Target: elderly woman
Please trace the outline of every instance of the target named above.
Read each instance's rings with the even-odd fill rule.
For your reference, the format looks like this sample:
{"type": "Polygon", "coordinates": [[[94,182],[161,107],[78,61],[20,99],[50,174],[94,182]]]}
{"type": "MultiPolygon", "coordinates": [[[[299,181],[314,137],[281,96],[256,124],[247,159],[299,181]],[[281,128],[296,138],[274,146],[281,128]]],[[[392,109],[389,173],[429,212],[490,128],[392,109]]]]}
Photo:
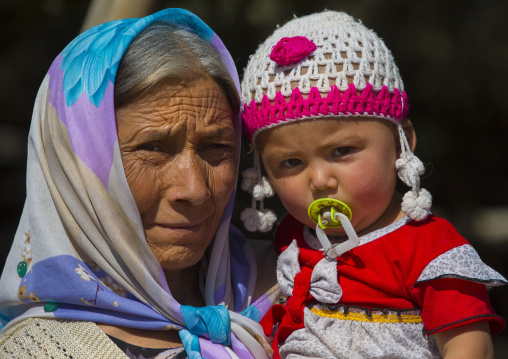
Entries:
{"type": "MultiPolygon", "coordinates": [[[[238,79],[232,59],[217,35],[193,14],[181,9],[168,9],[144,18],[115,21],[98,26],[80,35],[56,58],[43,82],[37,97],[29,137],[26,204],[0,281],[0,357],[106,358],[144,357],[268,358],[271,352],[257,321],[265,313],[277,291],[270,292],[253,303],[256,278],[256,257],[239,232],[230,223],[238,166],[240,137],[238,79]]],[[[266,278],[268,288],[276,279],[266,278]]]]}

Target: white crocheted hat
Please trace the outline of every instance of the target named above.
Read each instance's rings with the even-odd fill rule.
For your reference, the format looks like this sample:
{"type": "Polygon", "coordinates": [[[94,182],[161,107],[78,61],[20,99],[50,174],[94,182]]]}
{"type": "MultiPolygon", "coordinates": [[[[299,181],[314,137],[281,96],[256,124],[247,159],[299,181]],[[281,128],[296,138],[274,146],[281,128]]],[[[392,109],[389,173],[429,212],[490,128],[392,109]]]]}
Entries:
{"type": "MultiPolygon", "coordinates": [[[[244,131],[248,139],[255,145],[255,136],[262,130],[300,120],[331,117],[370,117],[390,120],[398,126],[401,144],[401,155],[396,164],[399,176],[412,189],[403,198],[402,209],[405,214],[416,220],[422,220],[427,217],[431,206],[431,197],[427,190],[419,188],[419,177],[424,171],[424,166],[412,152],[400,123],[407,116],[408,106],[402,80],[392,55],[384,43],[373,31],[343,12],[326,11],[291,20],[276,30],[257,50],[251,58],[245,70],[241,86],[242,114],[244,131]]],[[[276,218],[273,212],[263,208],[263,198],[274,194],[267,178],[261,176],[259,160],[255,158],[254,167],[244,171],[243,189],[253,194],[253,206],[242,212],[242,219],[248,230],[269,231],[276,218]],[[256,209],[256,202],[260,202],[260,210],[256,209]]]]}

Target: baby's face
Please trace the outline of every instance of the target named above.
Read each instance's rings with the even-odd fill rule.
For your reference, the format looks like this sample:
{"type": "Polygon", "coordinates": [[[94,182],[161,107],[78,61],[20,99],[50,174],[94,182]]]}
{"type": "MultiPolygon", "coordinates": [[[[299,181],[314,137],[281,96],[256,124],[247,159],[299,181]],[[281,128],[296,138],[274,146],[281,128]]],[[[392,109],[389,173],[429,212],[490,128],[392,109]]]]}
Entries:
{"type": "MultiPolygon", "coordinates": [[[[362,118],[332,118],[295,122],[262,131],[256,138],[256,144],[261,154],[265,168],[284,206],[293,217],[312,228],[317,225],[307,216],[308,206],[315,200],[321,198],[333,198],[346,203],[352,210],[352,224],[357,232],[368,232],[370,228],[378,228],[380,223],[399,214],[400,206],[394,205],[392,200],[396,182],[395,162],[397,157],[396,134],[396,126],[385,120],[362,118]]],[[[325,230],[328,235],[344,235],[342,227],[325,230]]]]}

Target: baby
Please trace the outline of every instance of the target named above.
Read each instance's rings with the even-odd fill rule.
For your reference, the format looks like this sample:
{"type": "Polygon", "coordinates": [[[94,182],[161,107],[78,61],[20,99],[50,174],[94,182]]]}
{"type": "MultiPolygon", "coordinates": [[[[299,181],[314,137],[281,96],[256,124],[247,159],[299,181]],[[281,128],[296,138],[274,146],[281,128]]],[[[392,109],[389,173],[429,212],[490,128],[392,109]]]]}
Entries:
{"type": "Polygon", "coordinates": [[[273,335],[274,358],[493,358],[491,335],[504,329],[504,320],[495,314],[489,302],[487,288],[508,283],[501,275],[483,263],[474,249],[447,221],[430,214],[431,196],[419,183],[425,167],[413,153],[416,143],[415,131],[407,116],[408,104],[402,81],[390,51],[374,32],[344,13],[326,11],[292,20],[278,29],[260,46],[247,65],[242,84],[243,118],[245,134],[254,146],[254,167],[245,171],[242,187],[253,195],[253,206],[242,212],[242,219],[248,230],[269,231],[276,220],[275,213],[263,207],[263,198],[273,195],[273,187],[289,213],[275,229],[275,247],[280,254],[277,267],[278,284],[288,301],[284,304],[275,304],[261,322],[267,335],[273,335]],[[397,174],[410,189],[402,198],[396,191],[397,174]],[[262,176],[259,155],[269,178],[262,176]]]}

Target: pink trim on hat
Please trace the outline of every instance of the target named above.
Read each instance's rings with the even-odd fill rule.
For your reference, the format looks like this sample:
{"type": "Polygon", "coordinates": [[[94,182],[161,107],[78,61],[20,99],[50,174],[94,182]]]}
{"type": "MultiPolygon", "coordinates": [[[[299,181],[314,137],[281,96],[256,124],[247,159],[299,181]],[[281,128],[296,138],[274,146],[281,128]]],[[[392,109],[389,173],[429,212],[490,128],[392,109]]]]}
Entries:
{"type": "Polygon", "coordinates": [[[408,108],[407,96],[405,91],[401,93],[396,87],[391,95],[386,85],[376,94],[371,84],[367,84],[359,96],[354,84],[350,84],[347,90],[341,94],[337,86],[333,85],[327,96],[323,98],[316,87],[312,87],[307,99],[303,98],[298,87],[294,89],[288,103],[281,92],[277,92],[273,105],[265,94],[260,106],[253,99],[249,105],[245,104],[242,112],[244,131],[250,142],[255,133],[261,129],[291,120],[310,117],[331,116],[335,115],[342,116],[364,116],[386,118],[398,123],[407,116],[408,108]]]}

